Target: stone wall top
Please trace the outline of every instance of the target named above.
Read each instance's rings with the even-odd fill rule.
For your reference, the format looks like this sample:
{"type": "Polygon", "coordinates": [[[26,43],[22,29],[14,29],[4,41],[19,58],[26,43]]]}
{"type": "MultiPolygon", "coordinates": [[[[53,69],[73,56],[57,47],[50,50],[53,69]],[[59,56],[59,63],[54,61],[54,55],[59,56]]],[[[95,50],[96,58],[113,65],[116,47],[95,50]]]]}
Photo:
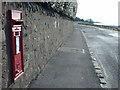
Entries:
{"type": "Polygon", "coordinates": [[[50,8],[51,8],[56,11],[60,14],[64,14],[68,16],[69,17],[75,18],[76,17],[77,9],[77,1],[75,2],[45,2],[44,4],[48,5],[46,6],[50,8]]]}

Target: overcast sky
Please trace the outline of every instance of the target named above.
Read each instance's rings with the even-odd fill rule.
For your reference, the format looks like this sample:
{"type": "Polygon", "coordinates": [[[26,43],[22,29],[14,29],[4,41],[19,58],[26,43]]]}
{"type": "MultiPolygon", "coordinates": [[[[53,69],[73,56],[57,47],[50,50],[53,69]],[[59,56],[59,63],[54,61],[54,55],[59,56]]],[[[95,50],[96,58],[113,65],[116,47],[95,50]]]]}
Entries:
{"type": "Polygon", "coordinates": [[[77,0],[78,2],[78,9],[77,14],[76,16],[82,19],[90,19],[90,18],[94,20],[92,21],[96,21],[101,22],[106,25],[118,25],[118,3],[120,0],[77,0]]]}

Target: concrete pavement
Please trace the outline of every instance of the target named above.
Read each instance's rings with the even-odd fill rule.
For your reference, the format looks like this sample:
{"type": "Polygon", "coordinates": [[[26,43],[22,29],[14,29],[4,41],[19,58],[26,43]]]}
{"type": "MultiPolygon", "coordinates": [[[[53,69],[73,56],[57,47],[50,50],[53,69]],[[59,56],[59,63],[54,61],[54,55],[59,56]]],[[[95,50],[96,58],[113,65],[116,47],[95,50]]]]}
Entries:
{"type": "Polygon", "coordinates": [[[45,67],[41,73],[37,78],[36,80],[32,81],[30,85],[29,84],[29,88],[101,88],[100,85],[99,80],[96,74],[93,66],[91,57],[90,56],[89,51],[84,38],[78,26],[76,25],[75,24],[74,30],[71,34],[66,40],[63,44],[58,50],[56,54],[51,58],[49,62],[45,67]]]}

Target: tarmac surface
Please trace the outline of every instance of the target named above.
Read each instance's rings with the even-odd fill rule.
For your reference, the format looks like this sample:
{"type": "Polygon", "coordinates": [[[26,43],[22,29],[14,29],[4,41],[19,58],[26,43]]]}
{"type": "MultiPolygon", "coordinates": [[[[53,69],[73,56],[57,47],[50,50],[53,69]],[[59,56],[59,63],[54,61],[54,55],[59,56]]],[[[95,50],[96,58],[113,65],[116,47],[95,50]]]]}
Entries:
{"type": "Polygon", "coordinates": [[[88,48],[85,40],[83,35],[82,34],[78,24],[76,24],[73,31],[65,41],[62,46],[58,49],[57,53],[51,58],[49,62],[45,67],[41,73],[39,75],[36,80],[32,81],[29,86],[29,88],[101,88],[99,80],[95,72],[91,57],[90,56],[88,48]]]}
{"type": "Polygon", "coordinates": [[[96,58],[96,59],[99,63],[101,67],[102,72],[103,72],[105,79],[107,83],[106,86],[109,88],[118,88],[118,79],[119,81],[118,76],[119,72],[118,71],[118,51],[119,53],[118,46],[119,42],[118,40],[119,34],[118,36],[118,31],[109,30],[107,29],[103,29],[91,26],[81,25],[80,24],[80,29],[83,33],[86,40],[87,44],[89,48],[90,53],[92,53],[92,57],[96,58]]]}

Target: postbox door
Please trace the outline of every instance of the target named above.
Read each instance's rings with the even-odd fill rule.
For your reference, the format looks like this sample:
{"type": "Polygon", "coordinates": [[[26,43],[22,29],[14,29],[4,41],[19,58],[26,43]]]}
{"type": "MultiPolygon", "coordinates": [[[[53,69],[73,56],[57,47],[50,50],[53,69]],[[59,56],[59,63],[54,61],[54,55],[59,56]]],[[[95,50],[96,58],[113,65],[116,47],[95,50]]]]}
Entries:
{"type": "Polygon", "coordinates": [[[13,48],[13,68],[14,72],[13,70],[14,80],[16,80],[23,72],[23,61],[22,58],[23,60],[22,54],[23,54],[22,50],[23,52],[22,47],[22,34],[21,29],[22,31],[22,26],[20,25],[13,25],[12,30],[12,36],[13,46],[12,44],[13,48]]]}

